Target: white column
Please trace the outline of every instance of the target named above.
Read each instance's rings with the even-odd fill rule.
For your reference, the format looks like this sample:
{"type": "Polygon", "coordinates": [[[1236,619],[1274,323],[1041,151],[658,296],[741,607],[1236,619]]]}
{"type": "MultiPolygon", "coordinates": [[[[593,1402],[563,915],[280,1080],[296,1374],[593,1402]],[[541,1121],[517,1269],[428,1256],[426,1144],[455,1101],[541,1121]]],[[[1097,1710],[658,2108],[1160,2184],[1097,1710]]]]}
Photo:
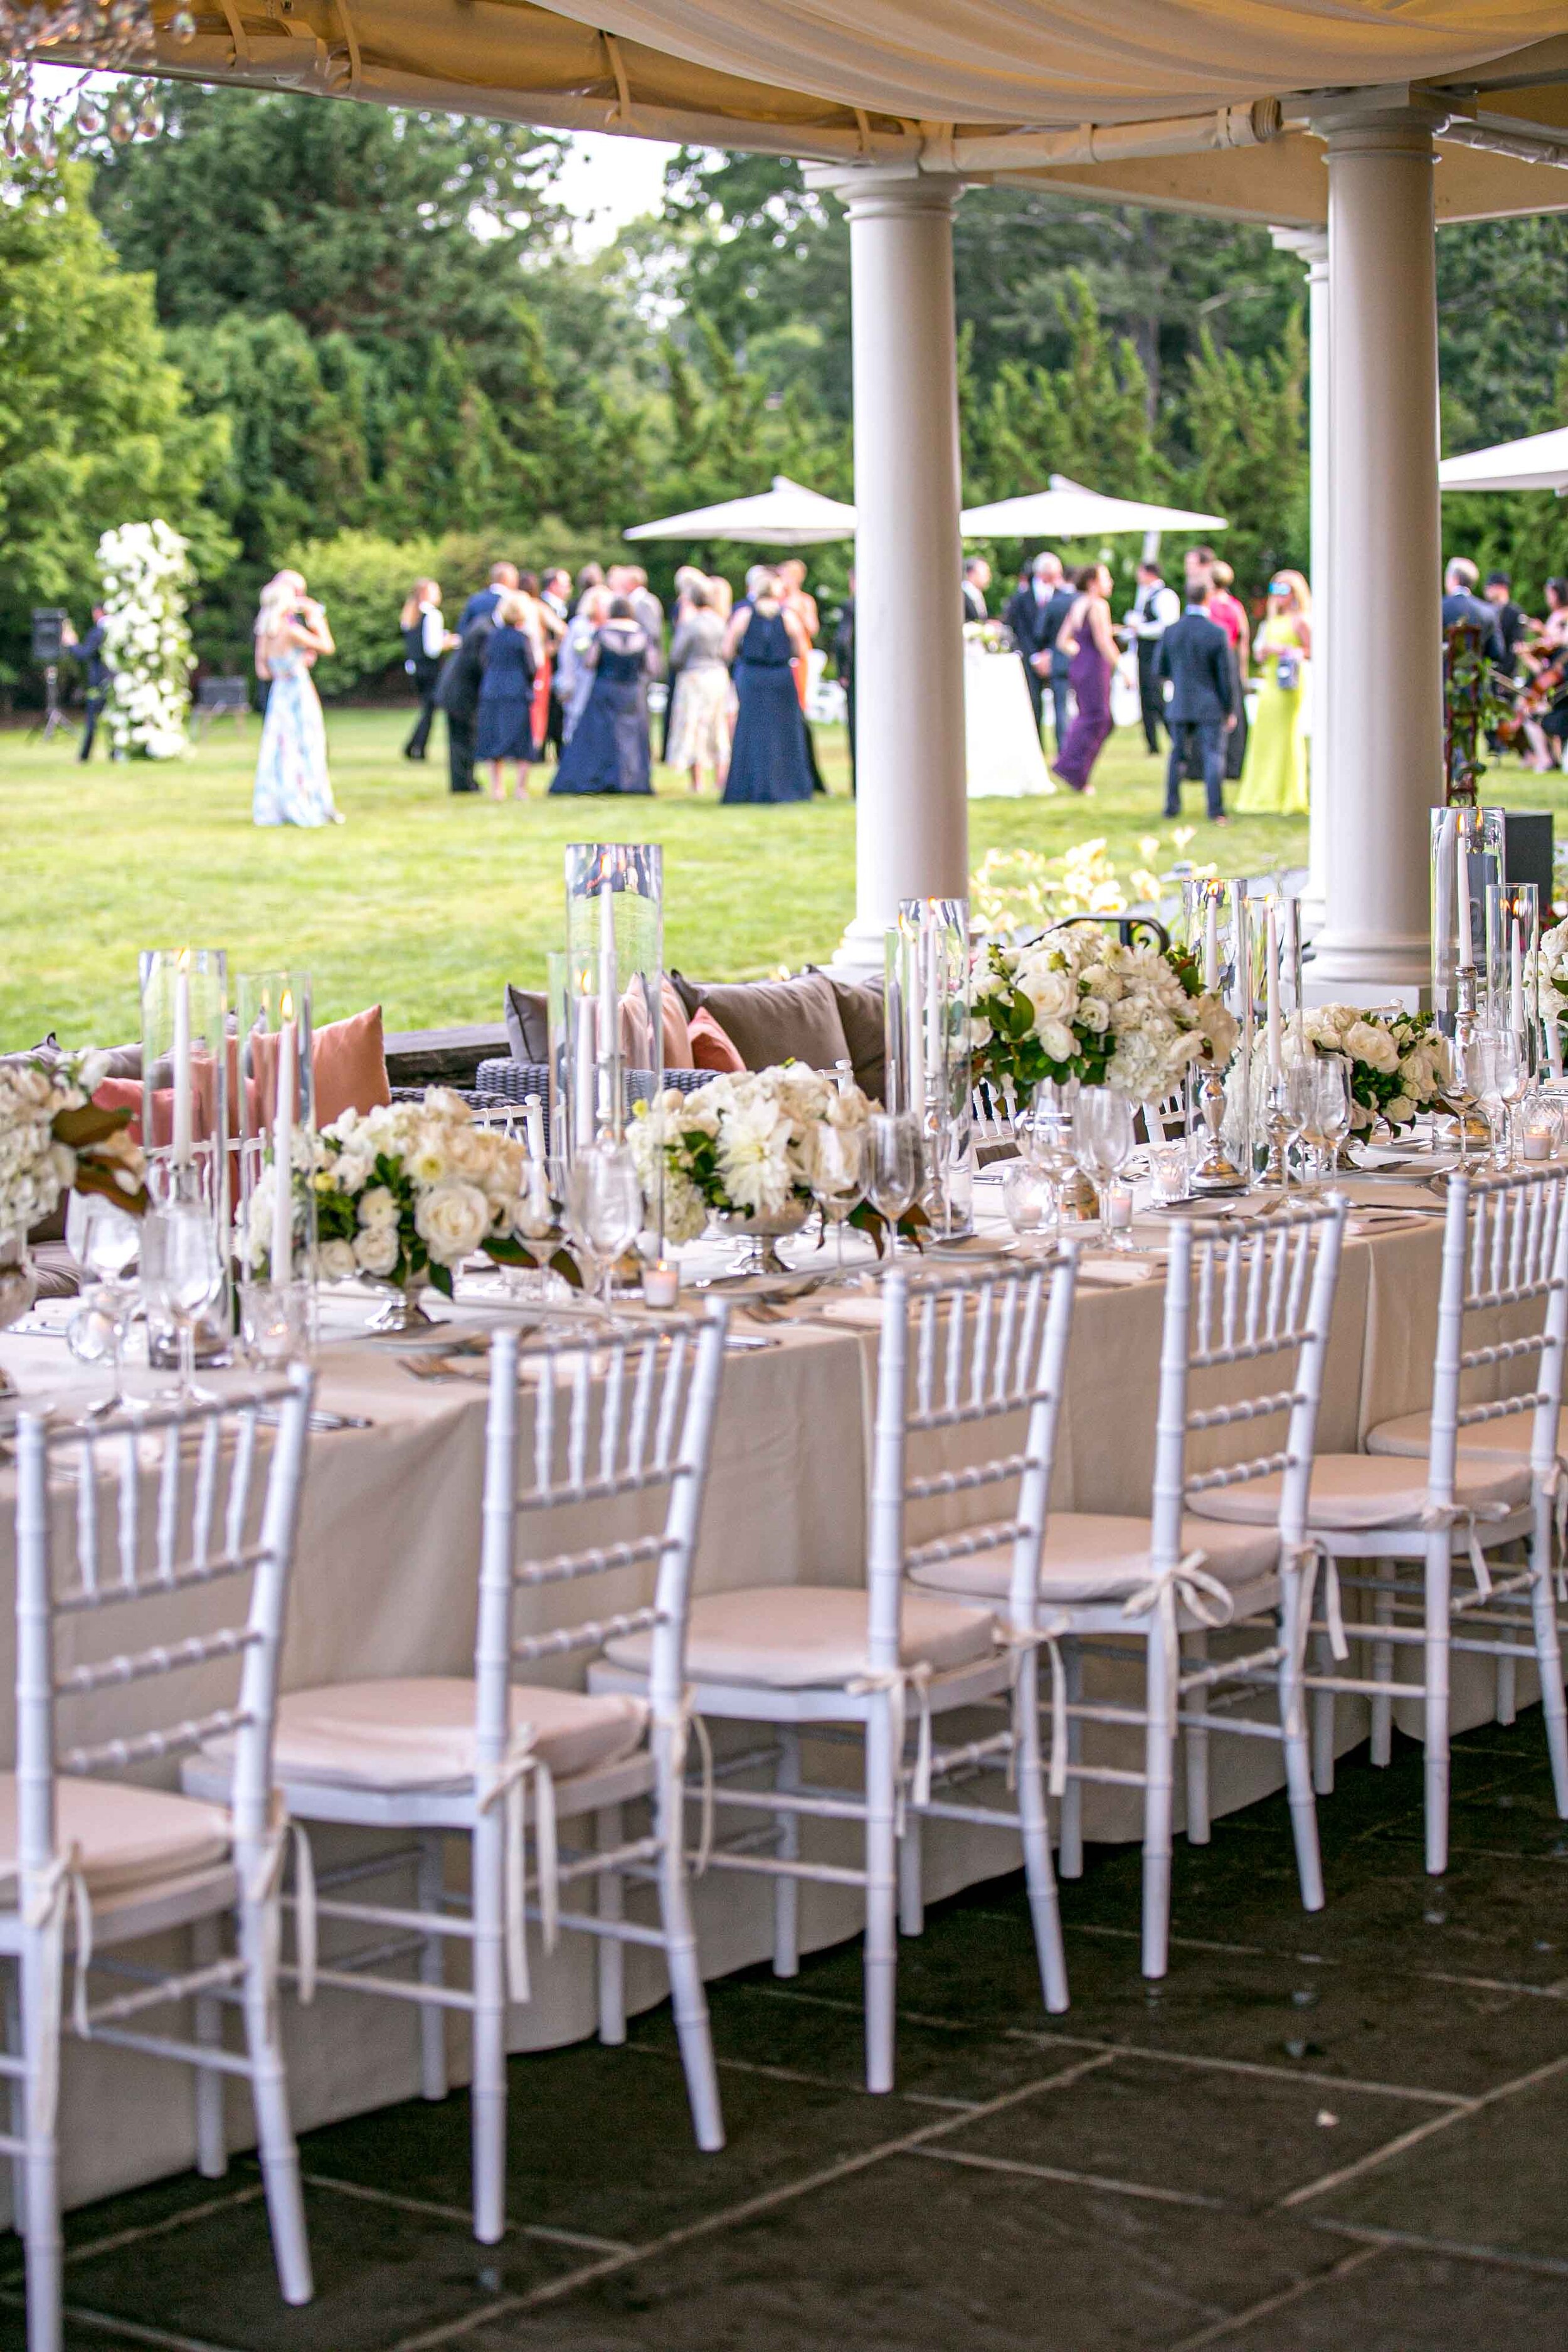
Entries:
{"type": "Polygon", "coordinates": [[[1331,598],[1330,527],[1330,335],[1329,243],[1327,232],[1275,227],[1270,234],[1276,248],[1296,254],[1306,265],[1309,292],[1310,379],[1310,565],[1315,660],[1311,663],[1309,719],[1311,747],[1308,887],[1303,895],[1302,909],[1308,934],[1315,936],[1326,920],[1326,843],[1332,789],[1328,772],[1326,625],[1331,598]]]}
{"type": "Polygon", "coordinates": [[[856,913],[836,959],[840,965],[881,970],[883,935],[902,898],[966,894],[968,862],[961,593],[960,470],[951,209],[961,183],[918,174],[910,167],[806,168],[807,184],[832,189],[848,207],[851,240],[856,543],[856,650],[858,810],[856,913]]]}
{"type": "Polygon", "coordinates": [[[1429,985],[1428,812],[1442,792],[1441,589],[1433,114],[1416,108],[1354,104],[1328,104],[1313,126],[1327,134],[1330,190],[1330,541],[1331,577],[1326,643],[1327,675],[1325,878],[1327,912],[1312,971],[1313,996],[1367,1003],[1396,993],[1414,1005],[1429,985]]]}

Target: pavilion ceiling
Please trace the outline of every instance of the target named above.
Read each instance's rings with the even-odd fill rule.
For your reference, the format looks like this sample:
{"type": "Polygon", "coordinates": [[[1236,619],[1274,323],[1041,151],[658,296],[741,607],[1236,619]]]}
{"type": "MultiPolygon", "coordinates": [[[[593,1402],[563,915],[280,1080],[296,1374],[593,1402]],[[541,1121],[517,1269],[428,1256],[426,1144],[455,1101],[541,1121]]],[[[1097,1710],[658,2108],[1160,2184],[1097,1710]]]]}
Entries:
{"type": "MultiPolygon", "coordinates": [[[[1568,0],[1177,0],[1114,8],[1099,0],[558,0],[549,10],[524,0],[192,0],[195,39],[177,44],[167,28],[177,0],[154,0],[159,73],[538,123],[781,152],[826,161],[907,161],[911,166],[1283,223],[1318,225],[1327,211],[1321,143],[1300,127],[1305,92],[1373,85],[1412,85],[1485,127],[1568,144],[1568,0]]],[[[1439,140],[1438,217],[1455,219],[1568,207],[1568,169],[1439,140]]]]}

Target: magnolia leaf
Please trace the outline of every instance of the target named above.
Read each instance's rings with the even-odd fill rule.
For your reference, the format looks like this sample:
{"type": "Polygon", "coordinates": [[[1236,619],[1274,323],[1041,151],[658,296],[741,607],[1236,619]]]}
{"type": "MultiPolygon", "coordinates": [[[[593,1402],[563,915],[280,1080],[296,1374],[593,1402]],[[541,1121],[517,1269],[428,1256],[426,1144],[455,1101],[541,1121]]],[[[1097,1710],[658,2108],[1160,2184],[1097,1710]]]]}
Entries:
{"type": "Polygon", "coordinates": [[[140,1217],[151,1205],[145,1187],[139,1184],[133,1192],[126,1192],[116,1181],[114,1171],[106,1164],[79,1159],[72,1190],[83,1195],[95,1194],[105,1198],[130,1214],[140,1217]]]}
{"type": "Polygon", "coordinates": [[[89,1102],[78,1108],[63,1109],[56,1113],[52,1121],[52,1131],[55,1139],[78,1152],[107,1140],[129,1125],[132,1115],[129,1109],[102,1109],[89,1102]]]}

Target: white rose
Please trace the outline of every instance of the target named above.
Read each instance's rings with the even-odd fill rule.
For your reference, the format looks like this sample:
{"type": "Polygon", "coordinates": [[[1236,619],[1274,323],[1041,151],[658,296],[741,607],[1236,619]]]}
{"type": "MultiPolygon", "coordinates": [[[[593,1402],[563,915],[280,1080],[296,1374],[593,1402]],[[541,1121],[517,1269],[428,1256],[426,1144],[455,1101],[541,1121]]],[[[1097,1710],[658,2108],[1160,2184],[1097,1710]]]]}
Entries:
{"type": "Polygon", "coordinates": [[[1062,1021],[1051,1018],[1037,1024],[1040,1041],[1049,1059],[1060,1063],[1072,1059],[1075,1049],[1075,1042],[1070,1028],[1062,1021]]]}
{"type": "Polygon", "coordinates": [[[360,1269],[372,1276],[388,1276],[396,1265],[400,1250],[399,1239],[395,1225],[379,1224],[361,1229],[351,1246],[352,1254],[360,1269]]]}
{"type": "Polygon", "coordinates": [[[1077,1011],[1077,1020],[1081,1025],[1096,1034],[1103,1034],[1111,1023],[1111,1006],[1102,998],[1094,994],[1087,994],[1080,999],[1077,1011]]]}
{"type": "Polygon", "coordinates": [[[344,1240],[330,1240],[321,1245],[318,1253],[321,1275],[325,1280],[346,1280],[353,1277],[358,1268],[353,1245],[344,1240]]]}
{"type": "Polygon", "coordinates": [[[1037,1024],[1051,1020],[1061,1021],[1071,1010],[1076,992],[1075,983],[1066,971],[1047,969],[1029,974],[1023,983],[1024,992],[1034,1009],[1037,1024]]]}
{"type": "Polygon", "coordinates": [[[432,1259],[438,1264],[454,1266],[476,1250],[490,1231],[490,1208],[483,1192],[474,1186],[458,1181],[435,1184],[417,1202],[415,1224],[432,1259]]]}
{"type": "Polygon", "coordinates": [[[1384,1030],[1373,1024],[1359,1019],[1352,1024],[1345,1035],[1345,1047],[1356,1058],[1380,1073],[1392,1075],[1397,1068],[1399,1062],[1398,1051],[1392,1037],[1384,1030]]]}
{"type": "Polygon", "coordinates": [[[395,1229],[398,1220],[398,1205],[394,1195],[385,1185],[369,1187],[361,1196],[358,1204],[358,1215],[361,1224],[365,1227],[395,1229]]]}

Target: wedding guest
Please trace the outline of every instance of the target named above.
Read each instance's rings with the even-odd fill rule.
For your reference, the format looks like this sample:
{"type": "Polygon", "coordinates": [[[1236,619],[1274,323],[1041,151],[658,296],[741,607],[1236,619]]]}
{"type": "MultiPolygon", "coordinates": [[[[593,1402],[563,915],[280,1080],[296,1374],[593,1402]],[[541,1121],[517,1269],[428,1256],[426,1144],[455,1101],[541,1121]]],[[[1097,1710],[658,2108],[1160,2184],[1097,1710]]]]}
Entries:
{"type": "Polygon", "coordinates": [[[1504,656],[1504,642],[1496,610],[1475,593],[1479,576],[1477,565],[1465,557],[1452,558],[1445,569],[1441,617],[1444,634],[1461,623],[1475,631],[1480,648],[1495,665],[1501,665],[1504,656]]]}
{"type": "Polygon", "coordinates": [[[1258,704],[1236,807],[1242,814],[1306,814],[1309,807],[1308,752],[1303,672],[1312,652],[1311,600],[1307,582],[1300,572],[1287,570],[1277,572],[1269,583],[1266,616],[1254,640],[1253,654],[1261,673],[1258,704]]]}
{"type": "MultiPolygon", "coordinates": [[[[810,652],[820,634],[820,616],[816,601],[805,588],[806,566],[801,559],[789,559],[775,568],[784,609],[799,623],[806,642],[806,653],[792,660],[791,668],[803,715],[807,711],[811,684],[810,652]]],[[[807,718],[804,735],[814,794],[826,796],[826,789],[817,761],[814,736],[807,718]]]]}
{"type": "Polygon", "coordinates": [[[275,575],[263,590],[254,631],[256,672],[270,685],[253,793],[253,823],[258,826],[292,825],[312,827],[343,821],[335,807],[329,774],[323,716],[310,672],[317,659],[336,650],[322,605],[307,595],[304,575],[288,569],[275,575]]]}
{"type": "Polygon", "coordinates": [[[731,681],[722,656],[727,625],[711,605],[705,582],[687,589],[687,615],[678,625],[670,647],[670,668],[678,682],[674,723],[666,749],[667,764],[688,772],[689,792],[700,791],[701,769],[710,768],[721,793],[727,781],[731,751],[730,701],[731,681]]]}
{"type": "Polygon", "coordinates": [[[1223,802],[1226,735],[1235,728],[1234,681],[1230,647],[1225,632],[1206,613],[1211,593],[1202,574],[1189,580],[1184,613],[1163,632],[1156,658],[1158,677],[1172,682],[1173,691],[1164,712],[1171,737],[1164,810],[1168,819],[1181,815],[1180,787],[1184,773],[1201,772],[1205,783],[1207,816],[1214,824],[1226,824],[1223,802]]]}
{"type": "Polygon", "coordinates": [[[563,569],[555,569],[545,574],[542,599],[561,627],[551,668],[548,705],[544,735],[544,749],[552,750],[558,761],[564,743],[564,710],[560,690],[559,664],[572,612],[573,588],[571,574],[563,569]]]}
{"type": "Polygon", "coordinates": [[[594,646],[600,627],[608,617],[611,599],[606,586],[589,586],[568,626],[559,655],[558,682],[563,710],[563,752],[570,742],[593,688],[595,671],[585,657],[594,646]]]}
{"type": "Polygon", "coordinates": [[[1053,714],[1053,730],[1058,756],[1065,744],[1070,729],[1069,688],[1070,656],[1062,643],[1063,629],[1076,601],[1076,589],[1068,583],[1058,558],[1049,555],[1037,561],[1037,576],[1034,593],[1037,607],[1036,633],[1039,642],[1032,665],[1048,683],[1053,714]],[[1039,562],[1045,563],[1043,598],[1039,562]]]}
{"type": "Polygon", "coordinates": [[[442,593],[439,584],[430,578],[416,579],[399,617],[405,651],[405,670],[413,681],[419,697],[419,707],[415,727],[404,747],[405,759],[424,761],[436,706],[435,693],[444,655],[457,646],[458,639],[447,629],[441,609],[442,593]]]}
{"type": "Polygon", "coordinates": [[[445,660],[435,691],[435,703],[446,717],[450,790],[453,793],[473,793],[480,790],[475,773],[475,734],[479,698],[484,673],[484,655],[495,624],[488,612],[462,629],[456,648],[445,660]]]}
{"type": "Polygon", "coordinates": [[[458,633],[466,629],[472,621],[492,616],[502,593],[518,589],[519,576],[517,567],[509,562],[500,562],[490,566],[488,587],[470,594],[458,618],[458,633]]]}
{"type": "Polygon", "coordinates": [[[711,606],[727,624],[731,614],[734,600],[732,588],[728,579],[721,574],[708,575],[706,583],[711,606]]]}
{"type": "Polygon", "coordinates": [[[531,712],[531,762],[541,763],[545,756],[553,656],[563,635],[563,625],[542,596],[537,575],[526,571],[520,575],[519,591],[524,608],[524,624],[536,662],[531,712]]]}
{"type": "Polygon", "coordinates": [[[1226,776],[1228,781],[1238,781],[1243,765],[1248,733],[1245,698],[1248,681],[1250,624],[1246,608],[1233,593],[1234,572],[1229,563],[1216,558],[1211,568],[1212,587],[1207,604],[1208,617],[1226,631],[1230,648],[1233,675],[1233,709],[1237,724],[1227,733],[1226,751],[1226,776]]]}
{"type": "Polygon", "coordinates": [[[505,590],[492,614],[490,634],[483,654],[483,671],[476,715],[475,755],[489,767],[491,797],[505,800],[504,764],[513,763],[515,798],[526,799],[525,768],[533,756],[532,706],[538,658],[527,601],[519,591],[505,590]]]}
{"type": "Polygon", "coordinates": [[[664,764],[670,764],[669,747],[675,725],[677,706],[679,699],[681,655],[679,649],[683,643],[682,632],[693,608],[690,599],[692,590],[704,584],[704,576],[695,565],[681,565],[673,575],[677,593],[668,667],[668,689],[663,714],[659,758],[664,764]]]}
{"type": "Polygon", "coordinates": [[[574,585],[575,593],[574,609],[580,609],[584,599],[593,590],[604,587],[606,583],[603,568],[595,562],[590,562],[580,569],[576,575],[574,585]]]}
{"type": "Polygon", "coordinates": [[[93,606],[91,626],[71,649],[82,669],[84,685],[84,721],[82,740],[78,755],[79,763],[86,763],[91,757],[97,726],[106,703],[111,682],[111,672],[102,652],[105,637],[106,607],[100,604],[93,606]]]}
{"type": "Polygon", "coordinates": [[[1518,677],[1520,647],[1533,633],[1536,625],[1523,609],[1512,597],[1510,576],[1505,572],[1495,571],[1488,574],[1483,588],[1483,600],[1494,608],[1503,647],[1503,656],[1498,667],[1510,679],[1518,677]]]}
{"type": "Polygon", "coordinates": [[[648,643],[649,677],[658,678],[664,675],[664,613],[658,598],[650,591],[647,571],[639,566],[624,567],[628,583],[624,592],[630,605],[632,617],[642,628],[648,643]]]}
{"type": "Polygon", "coordinates": [[[1094,794],[1090,773],[1110,731],[1110,684],[1118,654],[1108,600],[1113,583],[1108,567],[1095,562],[1078,572],[1075,596],[1054,644],[1053,654],[1064,657],[1078,711],[1051,773],[1086,798],[1094,794]]]}
{"type": "Polygon", "coordinates": [[[963,562],[963,619],[967,623],[983,623],[988,616],[986,595],[992,578],[991,567],[983,558],[971,557],[963,562]]]}
{"type": "Polygon", "coordinates": [[[612,597],[606,619],[582,658],[593,676],[591,690],[550,787],[552,794],[649,794],[651,762],[646,688],[653,655],[647,634],[637,619],[627,597],[612,597]]]}
{"type": "Polygon", "coordinates": [[[1134,604],[1127,614],[1125,625],[1134,647],[1137,663],[1141,717],[1149,755],[1156,756],[1161,749],[1159,730],[1166,717],[1156,659],[1165,630],[1181,616],[1181,600],[1165,583],[1158,563],[1147,559],[1137,565],[1134,604]]]}
{"type": "MultiPolygon", "coordinates": [[[[847,730],[852,797],[857,793],[856,688],[855,668],[855,573],[852,569],[848,575],[847,593],[839,611],[834,639],[834,651],[837,677],[845,690],[847,730]]],[[[1032,675],[1026,665],[1026,676],[1032,675]]]]}
{"type": "Polygon", "coordinates": [[[724,637],[724,656],[732,666],[739,707],[729,774],[723,797],[726,804],[782,803],[810,800],[813,791],[813,769],[807,744],[807,730],[792,673],[792,664],[807,658],[810,645],[798,615],[785,607],[784,587],[777,575],[759,566],[748,577],[749,598],[732,614],[724,637]]]}

